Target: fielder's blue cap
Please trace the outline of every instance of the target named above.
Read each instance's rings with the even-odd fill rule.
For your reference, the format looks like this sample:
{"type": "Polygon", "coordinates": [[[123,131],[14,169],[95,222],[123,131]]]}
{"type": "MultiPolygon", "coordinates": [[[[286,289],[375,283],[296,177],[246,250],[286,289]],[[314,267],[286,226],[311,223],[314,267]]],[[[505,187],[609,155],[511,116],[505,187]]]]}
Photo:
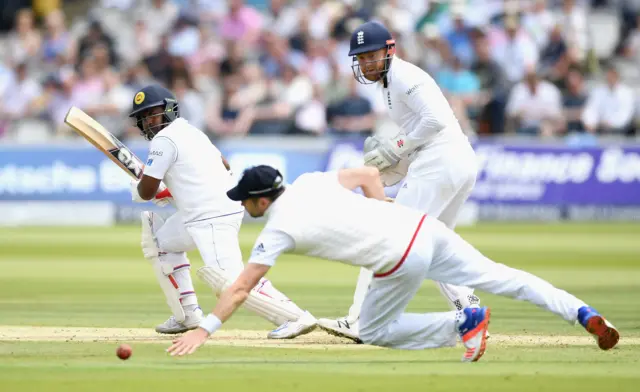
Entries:
{"type": "Polygon", "coordinates": [[[266,165],[260,165],[245,170],[241,178],[236,186],[228,191],[227,195],[231,200],[238,201],[243,201],[255,197],[268,197],[274,195],[284,186],[283,177],[277,169],[266,165]]]}

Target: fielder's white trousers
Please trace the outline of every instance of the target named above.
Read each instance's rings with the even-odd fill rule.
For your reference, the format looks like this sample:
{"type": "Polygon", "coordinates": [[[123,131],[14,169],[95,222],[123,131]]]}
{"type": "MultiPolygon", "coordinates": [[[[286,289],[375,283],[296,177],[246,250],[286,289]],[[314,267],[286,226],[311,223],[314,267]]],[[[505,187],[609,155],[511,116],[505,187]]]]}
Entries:
{"type": "Polygon", "coordinates": [[[455,345],[457,333],[455,322],[456,311],[422,314],[405,313],[405,309],[420,287],[424,279],[436,280],[450,284],[465,286],[495,294],[529,302],[556,314],[572,324],[576,322],[578,309],[586,304],[565,291],[556,288],[546,281],[526,272],[493,262],[436,219],[426,218],[406,259],[396,271],[387,276],[374,278],[365,297],[360,317],[360,339],[367,344],[400,349],[421,349],[443,347],[455,345]]]}
{"type": "MultiPolygon", "coordinates": [[[[396,196],[395,203],[411,207],[437,218],[450,228],[454,228],[460,210],[472,192],[477,176],[477,162],[475,152],[466,140],[461,139],[459,143],[436,146],[419,152],[413,158],[403,185],[396,196]]],[[[434,282],[448,301],[451,309],[460,309],[469,305],[469,299],[473,294],[473,289],[440,282],[434,282]]],[[[354,296],[353,303],[349,310],[348,319],[353,322],[358,319],[367,289],[374,273],[363,268],[360,272],[354,296]]]]}

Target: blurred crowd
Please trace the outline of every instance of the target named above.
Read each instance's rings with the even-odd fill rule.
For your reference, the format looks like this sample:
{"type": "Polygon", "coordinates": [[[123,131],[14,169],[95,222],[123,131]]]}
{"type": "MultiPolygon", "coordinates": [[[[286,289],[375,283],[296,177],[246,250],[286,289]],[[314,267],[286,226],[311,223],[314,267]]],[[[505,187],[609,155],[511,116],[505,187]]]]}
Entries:
{"type": "Polygon", "coordinates": [[[360,24],[373,18],[390,28],[397,42],[397,55],[427,70],[442,88],[456,112],[464,131],[470,134],[519,134],[553,136],[571,133],[634,135],[637,113],[636,85],[627,84],[615,62],[600,62],[594,51],[589,16],[595,7],[614,7],[619,16],[615,56],[638,66],[640,52],[640,1],[534,0],[386,0],[103,0],[94,2],[88,13],[72,15],[64,11],[67,1],[45,10],[18,6],[0,36],[0,138],[27,141],[73,137],[62,121],[69,107],[78,105],[122,139],[139,137],[127,116],[135,90],[155,81],[169,87],[178,97],[182,116],[215,138],[262,134],[279,135],[363,135],[394,130],[376,86],[358,84],[353,77],[348,52],[350,33],[360,24]]]}

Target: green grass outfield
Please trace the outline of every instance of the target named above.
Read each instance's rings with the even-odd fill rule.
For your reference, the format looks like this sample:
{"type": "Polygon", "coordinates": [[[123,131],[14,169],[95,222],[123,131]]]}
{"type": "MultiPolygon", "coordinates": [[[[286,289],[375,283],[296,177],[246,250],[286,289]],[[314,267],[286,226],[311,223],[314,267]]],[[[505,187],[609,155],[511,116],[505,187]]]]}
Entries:
{"type": "MultiPolygon", "coordinates": [[[[276,342],[264,339],[272,325],[241,309],[210,342],[191,357],[176,359],[164,354],[171,340],[153,333],[153,327],[170,316],[149,264],[141,257],[139,227],[95,228],[34,228],[0,229],[0,391],[189,391],[204,387],[214,391],[352,391],[397,390],[453,391],[464,387],[475,391],[589,391],[594,390],[637,391],[640,373],[640,225],[616,224],[572,225],[505,225],[483,224],[473,228],[460,228],[460,233],[493,260],[530,271],[579,296],[605,314],[622,332],[619,348],[602,353],[580,327],[569,326],[560,319],[527,304],[480,293],[483,303],[492,307],[491,339],[485,356],[477,364],[460,364],[462,348],[419,351],[397,351],[352,344],[317,332],[292,341],[276,342]],[[114,352],[119,342],[131,343],[135,352],[128,362],[117,359],[114,352]]],[[[318,317],[344,315],[350,304],[358,269],[334,263],[285,255],[269,275],[277,287],[318,317]]],[[[414,312],[442,311],[448,308],[432,283],[428,281],[408,309],[414,312]]],[[[241,237],[243,252],[247,256],[261,227],[245,224],[241,237]]],[[[196,281],[202,307],[211,308],[215,301],[207,287],[196,281]]],[[[189,256],[195,268],[203,265],[196,251],[189,256]]]]}

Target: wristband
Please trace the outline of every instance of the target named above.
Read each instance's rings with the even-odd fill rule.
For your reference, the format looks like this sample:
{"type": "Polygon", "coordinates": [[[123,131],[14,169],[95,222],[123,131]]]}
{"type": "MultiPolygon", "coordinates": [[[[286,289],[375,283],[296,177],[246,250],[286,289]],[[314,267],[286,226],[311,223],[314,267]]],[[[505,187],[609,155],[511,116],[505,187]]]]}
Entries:
{"type": "Polygon", "coordinates": [[[199,325],[199,327],[207,331],[209,335],[213,334],[216,330],[220,328],[222,324],[222,322],[218,317],[211,313],[210,313],[203,319],[199,325]]]}

